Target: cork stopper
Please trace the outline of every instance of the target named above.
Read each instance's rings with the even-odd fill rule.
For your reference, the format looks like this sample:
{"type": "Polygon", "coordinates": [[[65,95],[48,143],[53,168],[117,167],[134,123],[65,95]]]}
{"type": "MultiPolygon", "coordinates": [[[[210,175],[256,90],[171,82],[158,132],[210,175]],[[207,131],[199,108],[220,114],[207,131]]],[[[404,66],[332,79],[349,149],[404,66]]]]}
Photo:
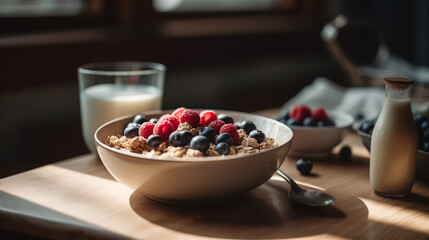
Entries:
{"type": "Polygon", "coordinates": [[[414,80],[403,78],[384,78],[384,81],[386,84],[396,88],[407,88],[414,83],[414,80]]]}

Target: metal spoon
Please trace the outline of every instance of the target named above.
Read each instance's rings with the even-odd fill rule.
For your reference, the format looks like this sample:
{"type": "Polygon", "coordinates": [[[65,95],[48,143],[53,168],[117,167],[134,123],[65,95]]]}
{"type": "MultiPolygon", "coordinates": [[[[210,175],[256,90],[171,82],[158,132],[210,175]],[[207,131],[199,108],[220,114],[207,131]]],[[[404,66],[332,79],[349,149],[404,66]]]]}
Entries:
{"type": "Polygon", "coordinates": [[[332,196],[323,192],[316,190],[305,190],[300,187],[299,186],[295,181],[279,169],[278,168],[277,173],[277,174],[281,176],[283,178],[289,183],[291,187],[289,192],[288,195],[290,199],[294,201],[305,205],[314,206],[327,206],[332,204],[335,202],[335,198],[332,196]]]}

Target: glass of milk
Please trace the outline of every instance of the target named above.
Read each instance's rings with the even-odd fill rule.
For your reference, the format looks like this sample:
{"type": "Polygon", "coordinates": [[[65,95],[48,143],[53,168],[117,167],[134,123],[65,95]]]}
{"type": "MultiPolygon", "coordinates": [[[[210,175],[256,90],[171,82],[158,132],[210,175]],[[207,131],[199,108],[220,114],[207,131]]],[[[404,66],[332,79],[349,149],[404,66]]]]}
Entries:
{"type": "Polygon", "coordinates": [[[95,152],[94,134],[98,127],[111,120],[125,115],[141,113],[145,111],[156,110],[162,109],[162,102],[164,82],[164,78],[166,67],[162,64],[150,62],[99,62],[82,65],[78,69],[80,104],[83,137],[86,145],[91,152],[95,152]]]}

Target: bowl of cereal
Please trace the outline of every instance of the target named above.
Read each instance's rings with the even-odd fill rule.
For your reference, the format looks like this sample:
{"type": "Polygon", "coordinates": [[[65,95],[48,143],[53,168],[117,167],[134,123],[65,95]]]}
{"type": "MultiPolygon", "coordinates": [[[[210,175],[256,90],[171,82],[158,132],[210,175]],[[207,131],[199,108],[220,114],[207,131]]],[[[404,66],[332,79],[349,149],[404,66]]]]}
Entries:
{"type": "Polygon", "coordinates": [[[113,177],[119,182],[151,199],[163,202],[179,204],[205,204],[228,200],[252,190],[268,181],[284,161],[289,151],[293,136],[292,130],[276,120],[252,114],[239,112],[219,110],[196,110],[180,108],[173,111],[144,112],[141,122],[138,116],[125,116],[106,123],[97,130],[95,134],[96,148],[102,162],[113,177]]]}
{"type": "Polygon", "coordinates": [[[294,156],[306,158],[323,158],[329,156],[333,148],[341,142],[346,132],[351,126],[353,122],[353,117],[346,113],[335,111],[327,111],[322,108],[311,109],[305,105],[296,105],[289,111],[283,112],[279,118],[279,121],[290,127],[294,134],[294,140],[289,154],[294,156]]]}

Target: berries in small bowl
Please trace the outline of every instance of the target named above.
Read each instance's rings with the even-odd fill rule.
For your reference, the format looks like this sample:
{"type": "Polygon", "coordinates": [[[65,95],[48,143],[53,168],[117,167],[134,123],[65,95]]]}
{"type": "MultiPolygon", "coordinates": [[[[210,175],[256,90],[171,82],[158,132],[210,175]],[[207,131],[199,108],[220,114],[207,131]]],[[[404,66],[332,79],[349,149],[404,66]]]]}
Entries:
{"type": "Polygon", "coordinates": [[[283,112],[278,120],[290,127],[294,133],[294,140],[289,154],[292,155],[303,158],[322,158],[330,155],[333,148],[340,143],[348,128],[350,128],[353,122],[353,117],[348,114],[336,111],[327,111],[322,108],[318,108],[312,109],[305,105],[296,105],[289,111],[283,112]]]}
{"type": "Polygon", "coordinates": [[[311,110],[308,106],[304,105],[296,105],[290,111],[283,113],[279,120],[289,126],[315,127],[335,127],[335,123],[328,115],[325,109],[321,107],[311,110]]]}

